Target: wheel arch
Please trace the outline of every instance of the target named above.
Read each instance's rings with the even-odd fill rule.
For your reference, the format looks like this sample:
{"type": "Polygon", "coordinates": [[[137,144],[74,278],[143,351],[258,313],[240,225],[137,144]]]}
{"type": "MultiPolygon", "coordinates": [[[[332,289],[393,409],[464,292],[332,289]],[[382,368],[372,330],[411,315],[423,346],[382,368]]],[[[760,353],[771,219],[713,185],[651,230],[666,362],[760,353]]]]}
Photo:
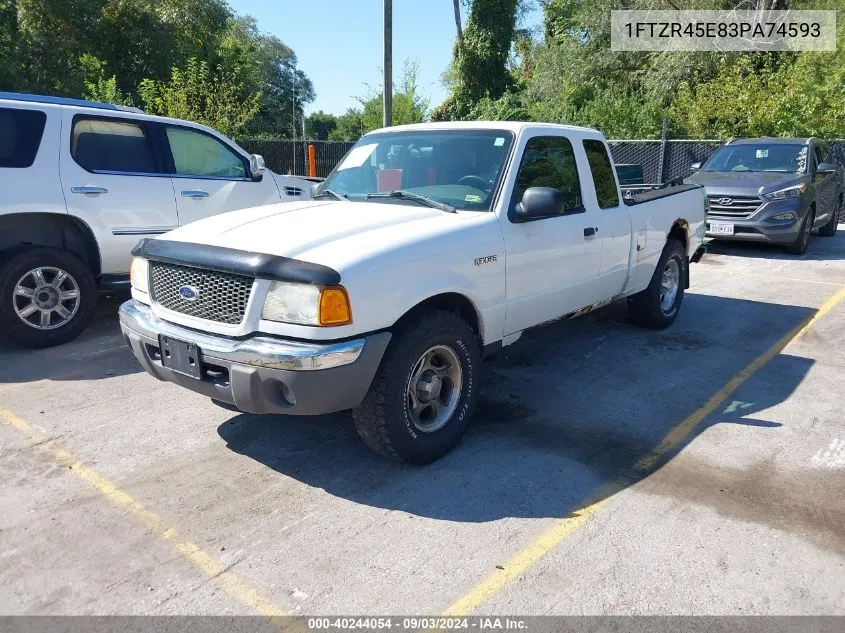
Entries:
{"type": "Polygon", "coordinates": [[[93,276],[99,278],[101,271],[101,259],[99,247],[93,232],[85,222],[73,216],[49,212],[24,212],[0,215],[0,258],[3,253],[25,245],[40,246],[47,246],[67,251],[74,254],[87,264],[93,276]]]}
{"type": "Polygon", "coordinates": [[[456,313],[467,322],[476,334],[480,346],[484,345],[483,334],[483,323],[481,314],[471,299],[462,293],[450,291],[433,295],[419,302],[403,314],[394,324],[394,328],[399,327],[413,320],[428,311],[439,309],[456,313]]]}

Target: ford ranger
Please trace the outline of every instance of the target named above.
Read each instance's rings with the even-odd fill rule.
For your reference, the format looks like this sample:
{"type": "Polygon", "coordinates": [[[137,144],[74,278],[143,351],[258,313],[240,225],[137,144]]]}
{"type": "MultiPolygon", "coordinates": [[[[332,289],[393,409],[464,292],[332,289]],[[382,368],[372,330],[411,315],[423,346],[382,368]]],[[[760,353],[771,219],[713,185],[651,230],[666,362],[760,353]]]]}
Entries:
{"type": "Polygon", "coordinates": [[[461,122],[402,126],[371,132],[360,139],[306,203],[255,207],[202,220],[157,238],[144,239],[135,249],[131,275],[132,299],[120,307],[121,330],[139,361],[150,374],[207,396],[229,408],[254,413],[316,415],[352,409],[355,426],[366,444],[383,455],[417,464],[432,462],[452,449],[466,431],[478,396],[482,357],[516,341],[525,330],[561,318],[579,315],[625,297],[634,322],[652,328],[665,328],[677,318],[688,282],[689,263],[701,258],[707,200],[702,187],[688,184],[651,191],[623,200],[604,136],[595,130],[558,125],[508,122],[461,122]]]}

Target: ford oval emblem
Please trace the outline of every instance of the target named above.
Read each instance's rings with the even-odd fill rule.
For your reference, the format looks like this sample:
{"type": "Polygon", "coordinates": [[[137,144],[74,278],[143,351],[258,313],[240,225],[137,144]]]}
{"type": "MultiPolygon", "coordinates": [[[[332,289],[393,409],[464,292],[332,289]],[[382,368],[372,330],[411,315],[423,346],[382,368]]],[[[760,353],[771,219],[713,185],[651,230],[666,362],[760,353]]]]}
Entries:
{"type": "Polygon", "coordinates": [[[198,289],[192,286],[185,285],[179,288],[179,294],[182,299],[190,302],[196,301],[199,297],[200,293],[198,289]]]}

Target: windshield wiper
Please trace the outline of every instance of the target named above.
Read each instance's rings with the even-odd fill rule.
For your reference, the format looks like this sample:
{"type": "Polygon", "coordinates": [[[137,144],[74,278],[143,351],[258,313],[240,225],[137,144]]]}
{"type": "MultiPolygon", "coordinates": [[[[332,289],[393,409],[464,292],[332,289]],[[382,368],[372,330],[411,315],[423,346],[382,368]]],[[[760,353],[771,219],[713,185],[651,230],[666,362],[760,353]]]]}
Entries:
{"type": "Polygon", "coordinates": [[[426,196],[405,190],[396,190],[388,192],[380,192],[368,193],[366,199],[388,198],[403,199],[417,202],[426,206],[439,209],[446,212],[453,213],[457,213],[455,207],[443,202],[441,202],[426,196]]]}
{"type": "Polygon", "coordinates": [[[326,195],[330,196],[337,200],[348,200],[348,196],[346,194],[342,194],[329,189],[320,190],[316,195],[312,196],[312,199],[317,199],[326,195]]]}

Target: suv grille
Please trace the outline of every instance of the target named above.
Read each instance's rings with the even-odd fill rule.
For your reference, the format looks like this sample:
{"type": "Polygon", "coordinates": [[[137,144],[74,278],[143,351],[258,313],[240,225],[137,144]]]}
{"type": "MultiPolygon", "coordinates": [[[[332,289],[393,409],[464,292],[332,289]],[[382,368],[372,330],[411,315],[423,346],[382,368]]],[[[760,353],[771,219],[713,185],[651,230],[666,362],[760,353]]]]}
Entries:
{"type": "Polygon", "coordinates": [[[710,205],[710,216],[718,216],[732,218],[742,219],[750,217],[762,205],[763,200],[758,197],[746,196],[728,196],[712,195],[708,197],[710,205]],[[728,205],[724,202],[728,200],[732,201],[728,205]]]}
{"type": "Polygon", "coordinates": [[[228,324],[239,324],[243,320],[253,284],[253,277],[151,261],[151,289],[152,299],[167,309],[201,319],[228,324]],[[196,298],[192,300],[185,298],[181,291],[186,288],[196,294],[196,298]]]}

